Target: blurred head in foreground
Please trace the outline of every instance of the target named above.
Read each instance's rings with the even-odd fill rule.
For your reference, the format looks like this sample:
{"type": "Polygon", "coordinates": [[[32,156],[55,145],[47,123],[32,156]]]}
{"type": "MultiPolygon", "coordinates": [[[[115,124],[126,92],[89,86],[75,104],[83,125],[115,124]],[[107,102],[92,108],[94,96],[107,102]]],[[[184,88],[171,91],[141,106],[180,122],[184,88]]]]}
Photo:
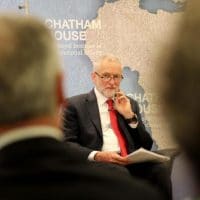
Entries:
{"type": "Polygon", "coordinates": [[[60,64],[56,46],[53,36],[47,27],[46,28],[42,22],[32,17],[27,17],[12,15],[0,16],[0,94],[0,128],[7,128],[15,124],[19,125],[22,121],[26,123],[32,122],[36,119],[40,119],[40,121],[51,121],[54,123],[51,119],[55,118],[57,109],[62,100],[60,64]]]}
{"type": "Polygon", "coordinates": [[[186,153],[194,165],[200,178],[200,174],[199,170],[200,166],[200,91],[200,22],[200,1],[192,0],[188,0],[187,7],[183,17],[182,23],[180,26],[177,36],[174,41],[173,47],[169,55],[162,60],[164,65],[164,74],[162,75],[163,81],[162,94],[162,98],[164,102],[164,110],[167,115],[167,117],[171,123],[172,132],[179,143],[181,147],[186,153]]]}

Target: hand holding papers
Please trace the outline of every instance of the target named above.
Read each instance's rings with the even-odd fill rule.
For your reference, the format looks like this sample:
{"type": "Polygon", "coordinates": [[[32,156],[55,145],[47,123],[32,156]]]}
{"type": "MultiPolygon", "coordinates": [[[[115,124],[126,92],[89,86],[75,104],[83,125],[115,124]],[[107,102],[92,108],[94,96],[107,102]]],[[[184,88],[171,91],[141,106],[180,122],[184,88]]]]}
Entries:
{"type": "Polygon", "coordinates": [[[139,148],[139,149],[133,152],[126,156],[127,160],[128,160],[129,164],[135,163],[146,162],[163,162],[171,160],[169,156],[161,155],[157,153],[150,151],[147,150],[143,148],[139,148]]]}

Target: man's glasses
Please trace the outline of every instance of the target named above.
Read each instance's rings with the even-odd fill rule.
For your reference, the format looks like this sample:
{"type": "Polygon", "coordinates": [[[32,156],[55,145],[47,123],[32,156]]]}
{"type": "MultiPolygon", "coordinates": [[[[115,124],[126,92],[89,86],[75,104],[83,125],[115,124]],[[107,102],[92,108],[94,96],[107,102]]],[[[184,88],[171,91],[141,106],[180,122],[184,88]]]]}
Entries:
{"type": "Polygon", "coordinates": [[[96,75],[100,77],[103,81],[108,82],[112,79],[116,82],[120,82],[123,78],[124,77],[120,74],[113,74],[105,73],[101,75],[96,72],[95,73],[96,75]]]}

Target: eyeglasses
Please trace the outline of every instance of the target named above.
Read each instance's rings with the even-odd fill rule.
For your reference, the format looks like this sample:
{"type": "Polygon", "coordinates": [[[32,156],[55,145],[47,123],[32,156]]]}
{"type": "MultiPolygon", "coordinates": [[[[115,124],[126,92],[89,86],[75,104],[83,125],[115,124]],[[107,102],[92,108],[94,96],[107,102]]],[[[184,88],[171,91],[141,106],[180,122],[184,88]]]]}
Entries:
{"type": "Polygon", "coordinates": [[[108,82],[112,79],[116,82],[120,82],[123,78],[124,77],[120,74],[112,74],[106,73],[101,75],[96,72],[95,73],[96,75],[100,77],[103,81],[108,82]]]}

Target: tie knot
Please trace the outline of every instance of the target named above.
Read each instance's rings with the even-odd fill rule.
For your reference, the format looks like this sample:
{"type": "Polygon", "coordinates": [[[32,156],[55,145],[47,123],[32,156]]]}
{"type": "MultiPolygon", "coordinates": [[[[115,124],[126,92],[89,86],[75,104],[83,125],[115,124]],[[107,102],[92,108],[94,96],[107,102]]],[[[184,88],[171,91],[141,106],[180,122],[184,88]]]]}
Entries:
{"type": "Polygon", "coordinates": [[[113,110],[114,109],[113,106],[113,100],[111,99],[109,99],[105,102],[108,104],[108,108],[109,110],[113,110]]]}

